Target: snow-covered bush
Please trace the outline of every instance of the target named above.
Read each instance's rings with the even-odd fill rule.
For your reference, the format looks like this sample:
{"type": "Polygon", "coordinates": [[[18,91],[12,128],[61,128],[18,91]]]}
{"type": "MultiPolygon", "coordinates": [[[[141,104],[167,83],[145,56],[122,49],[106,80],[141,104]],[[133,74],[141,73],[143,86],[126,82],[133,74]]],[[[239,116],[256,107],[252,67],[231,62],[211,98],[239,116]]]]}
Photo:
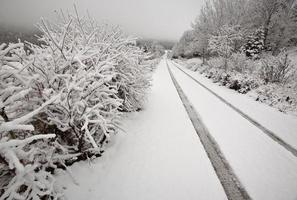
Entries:
{"type": "Polygon", "coordinates": [[[235,53],[233,54],[232,54],[228,60],[228,65],[231,70],[234,70],[241,73],[246,72],[248,69],[249,63],[247,58],[244,54],[240,53],[235,53]]]}
{"type": "Polygon", "coordinates": [[[291,62],[286,53],[282,53],[277,56],[274,56],[268,55],[260,61],[263,63],[260,72],[260,76],[265,82],[266,83],[270,82],[271,83],[280,83],[285,84],[290,78],[294,76],[295,71],[291,62]]]}
{"type": "Polygon", "coordinates": [[[274,83],[268,83],[270,84],[263,85],[258,88],[251,93],[249,94],[257,101],[262,102],[267,104],[278,109],[279,111],[293,114],[297,115],[297,97],[296,88],[295,89],[294,85],[287,84],[289,85],[282,85],[274,83]]]}
{"type": "Polygon", "coordinates": [[[215,68],[222,69],[224,68],[224,58],[220,57],[214,57],[210,58],[207,62],[207,63],[211,68],[215,68]]]}
{"type": "Polygon", "coordinates": [[[204,75],[208,78],[213,80],[213,82],[218,83],[231,89],[235,90],[240,93],[244,94],[254,89],[259,87],[259,86],[264,83],[258,78],[252,74],[244,73],[240,73],[236,71],[227,71],[227,72],[221,69],[209,68],[204,68],[203,71],[204,75]]]}
{"type": "Polygon", "coordinates": [[[190,69],[192,71],[197,71],[202,68],[203,64],[203,61],[199,58],[193,58],[188,60],[185,62],[185,63],[188,69],[190,69]]]}
{"type": "MultiPolygon", "coordinates": [[[[229,76],[226,72],[226,71],[220,68],[216,68],[210,67],[211,68],[206,68],[208,69],[204,71],[205,76],[208,78],[213,80],[213,82],[224,82],[229,76]]],[[[225,85],[224,83],[222,84],[225,85]]]]}
{"type": "Polygon", "coordinates": [[[0,181],[1,185],[1,199],[37,199],[47,198],[49,199],[54,197],[57,198],[62,196],[62,192],[56,184],[54,176],[51,173],[52,169],[57,168],[57,163],[63,165],[63,162],[60,162],[59,157],[55,157],[55,153],[58,149],[53,142],[45,141],[55,137],[54,133],[44,135],[34,135],[21,140],[16,139],[10,140],[7,138],[2,138],[0,141],[0,148],[2,165],[0,181]]]}
{"type": "Polygon", "coordinates": [[[193,71],[198,71],[202,66],[202,64],[200,63],[193,63],[188,65],[190,66],[189,69],[193,71]]]}
{"type": "Polygon", "coordinates": [[[229,60],[230,64],[230,68],[227,72],[222,65],[222,58],[218,57],[211,58],[208,62],[208,65],[201,65],[201,63],[194,63],[189,60],[186,62],[178,61],[182,65],[193,71],[198,71],[205,76],[210,79],[214,82],[227,87],[236,91],[244,94],[260,86],[264,82],[254,73],[250,73],[251,69],[250,68],[254,67],[255,62],[248,59],[244,55],[240,54],[235,54],[233,59],[233,55],[229,60]],[[239,69],[235,70],[236,64],[242,63],[239,69]]]}
{"type": "Polygon", "coordinates": [[[209,59],[207,63],[211,68],[224,69],[224,64],[225,60],[227,63],[228,67],[227,71],[236,71],[242,73],[250,72],[254,70],[254,66],[255,62],[254,61],[247,58],[244,54],[240,53],[234,53],[230,55],[230,57],[226,60],[224,58],[222,57],[213,57],[209,59]]]}
{"type": "Polygon", "coordinates": [[[137,41],[137,46],[143,49],[144,51],[145,52],[150,53],[152,59],[158,59],[162,57],[165,53],[165,47],[163,47],[161,43],[157,41],[152,40],[148,40],[142,39],[137,41]]]}
{"type": "Polygon", "coordinates": [[[235,90],[240,93],[245,94],[250,91],[257,88],[264,83],[258,78],[251,74],[245,73],[239,73],[234,71],[230,73],[230,76],[226,85],[229,88],[235,90]]]}
{"type": "Polygon", "coordinates": [[[5,199],[22,199],[16,195],[27,196],[23,199],[38,199],[47,195],[58,197],[53,187],[54,180],[51,174],[55,168],[60,167],[64,168],[76,160],[85,159],[92,156],[100,156],[103,151],[104,145],[118,129],[121,113],[140,110],[144,101],[146,92],[150,85],[150,77],[151,65],[143,51],[136,46],[136,39],[128,37],[119,28],[105,24],[99,25],[92,19],[79,17],[77,10],[74,15],[69,14],[60,16],[54,23],[43,19],[38,26],[42,33],[39,39],[41,46],[29,43],[5,44],[0,45],[0,152],[1,164],[7,167],[0,168],[0,176],[6,168],[13,176],[3,185],[5,199]],[[43,135],[37,143],[31,139],[39,135],[43,135]],[[53,141],[42,140],[54,137],[53,141]],[[20,145],[8,145],[15,142],[20,145]],[[47,155],[47,159],[41,159],[47,155]]]}

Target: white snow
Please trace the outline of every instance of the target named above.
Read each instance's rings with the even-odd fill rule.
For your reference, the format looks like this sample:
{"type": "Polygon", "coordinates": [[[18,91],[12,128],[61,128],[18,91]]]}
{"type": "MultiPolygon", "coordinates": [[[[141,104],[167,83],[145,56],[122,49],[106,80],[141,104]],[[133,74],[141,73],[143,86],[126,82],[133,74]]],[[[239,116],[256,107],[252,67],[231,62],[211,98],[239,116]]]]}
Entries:
{"type": "Polygon", "coordinates": [[[222,97],[236,107],[264,126],[266,128],[270,130],[276,134],[287,143],[297,149],[297,116],[289,115],[278,111],[274,108],[262,103],[258,102],[251,98],[249,98],[245,95],[240,94],[233,90],[231,90],[213,83],[210,79],[208,79],[199,73],[198,72],[194,72],[184,67],[182,69],[216,93],[222,97]]]}
{"type": "MultiPolygon", "coordinates": [[[[81,162],[74,164],[70,169],[75,179],[74,183],[71,176],[63,175],[58,176],[58,182],[64,186],[66,197],[72,200],[80,199],[97,200],[137,199],[145,200],[214,199],[227,199],[224,191],[204,150],[169,76],[165,60],[162,60],[154,76],[153,86],[144,110],[137,113],[128,114],[128,119],[123,122],[124,131],[120,132],[109,146],[103,156],[89,163],[81,162]]],[[[297,200],[297,158],[232,109],[188,77],[168,62],[176,79],[216,141],[234,171],[249,194],[254,199],[285,200],[297,200]]],[[[199,74],[183,68],[185,70],[217,93],[265,126],[275,132],[291,144],[296,144],[296,136],[292,130],[296,130],[296,117],[281,113],[270,107],[252,100],[231,90],[218,86],[199,74]]]]}
{"type": "Polygon", "coordinates": [[[101,158],[97,159],[89,165],[84,162],[77,163],[70,168],[79,185],[72,184],[71,177],[64,175],[59,177],[59,182],[67,188],[65,191],[67,199],[76,200],[86,199],[91,200],[137,200],[195,200],[199,199],[208,200],[226,199],[226,196],[220,183],[203,148],[170,78],[164,59],[162,60],[154,76],[153,86],[144,110],[138,113],[131,114],[127,120],[123,124],[125,131],[115,136],[116,138],[101,158]]]}
{"type": "Polygon", "coordinates": [[[201,59],[199,58],[192,58],[185,61],[189,64],[202,64],[203,63],[201,59]]]}
{"type": "MultiPolygon", "coordinates": [[[[249,194],[254,199],[261,199],[278,200],[282,199],[291,200],[296,200],[297,196],[297,158],[262,132],[261,130],[257,128],[206,90],[200,86],[176,68],[171,64],[172,70],[181,87],[199,114],[212,135],[219,145],[222,151],[249,194]]],[[[245,96],[239,97],[239,95],[218,87],[198,74],[187,71],[192,74],[201,81],[220,95],[221,95],[236,106],[242,105],[243,111],[253,115],[259,122],[263,123],[273,130],[277,129],[277,132],[291,138],[290,143],[296,144],[296,129],[297,122],[295,118],[281,114],[274,110],[266,106],[251,102],[245,96]]]]}
{"type": "Polygon", "coordinates": [[[21,130],[29,130],[33,131],[34,129],[35,128],[31,125],[24,125],[22,124],[30,119],[35,115],[37,114],[44,108],[48,105],[54,102],[60,95],[60,94],[53,97],[49,100],[44,103],[38,108],[31,112],[30,112],[23,116],[8,122],[4,122],[1,124],[0,125],[0,131],[8,131],[20,129],[21,130]]]}

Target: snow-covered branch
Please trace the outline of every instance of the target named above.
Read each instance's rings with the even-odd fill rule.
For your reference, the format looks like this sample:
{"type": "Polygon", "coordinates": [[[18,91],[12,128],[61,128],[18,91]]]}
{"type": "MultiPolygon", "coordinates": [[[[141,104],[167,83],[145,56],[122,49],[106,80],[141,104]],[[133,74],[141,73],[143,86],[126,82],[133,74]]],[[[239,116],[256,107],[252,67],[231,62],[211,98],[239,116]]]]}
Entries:
{"type": "Polygon", "coordinates": [[[63,168],[76,160],[85,159],[94,155],[100,155],[111,135],[117,132],[123,112],[135,111],[141,108],[144,101],[146,92],[150,85],[151,66],[146,62],[147,55],[137,47],[135,39],[126,36],[120,28],[105,24],[99,25],[90,18],[79,17],[77,9],[74,14],[60,17],[58,21],[52,22],[42,19],[38,26],[42,33],[39,39],[43,45],[37,45],[29,43],[21,43],[5,45],[0,45],[0,107],[1,111],[0,126],[1,137],[0,148],[0,154],[6,161],[5,165],[16,174],[6,185],[6,189],[2,197],[6,199],[33,199],[37,196],[42,197],[47,195],[51,197],[59,194],[53,189],[54,177],[48,172],[58,167],[63,168]],[[34,178],[44,181],[44,188],[35,184],[34,178]],[[32,190],[19,191],[23,185],[32,190]],[[25,51],[25,47],[30,49],[30,53],[25,51]]]}

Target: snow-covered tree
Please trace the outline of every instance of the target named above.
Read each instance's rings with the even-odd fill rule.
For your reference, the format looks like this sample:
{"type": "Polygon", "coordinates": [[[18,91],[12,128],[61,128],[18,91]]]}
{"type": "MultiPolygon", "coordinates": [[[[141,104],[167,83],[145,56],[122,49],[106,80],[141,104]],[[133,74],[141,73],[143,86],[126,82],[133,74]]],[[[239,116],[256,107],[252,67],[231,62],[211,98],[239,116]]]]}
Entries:
{"type": "Polygon", "coordinates": [[[197,42],[195,44],[197,49],[197,53],[198,51],[200,55],[201,55],[203,64],[205,64],[206,60],[206,58],[209,52],[208,53],[208,48],[209,36],[207,34],[200,32],[198,32],[197,35],[197,42]]]}
{"type": "Polygon", "coordinates": [[[250,21],[251,26],[253,26],[257,28],[262,27],[263,27],[264,39],[264,46],[266,47],[268,32],[269,34],[269,27],[272,21],[272,18],[274,14],[278,11],[279,7],[280,0],[251,0],[249,4],[249,12],[248,14],[250,21]]]}
{"type": "Polygon", "coordinates": [[[151,40],[141,39],[137,41],[137,47],[138,45],[141,49],[142,47],[144,51],[151,54],[151,58],[159,58],[165,53],[165,49],[164,46],[162,46],[160,42],[155,40],[151,40]]]}
{"type": "Polygon", "coordinates": [[[249,10],[248,15],[250,20],[249,21],[248,26],[252,28],[258,28],[262,27],[264,36],[264,45],[265,49],[273,49],[274,53],[279,52],[282,47],[290,45],[289,44],[292,40],[296,39],[296,28],[297,14],[296,9],[294,6],[294,0],[251,0],[249,4],[249,10]]]}
{"type": "Polygon", "coordinates": [[[193,25],[194,29],[198,32],[201,32],[207,35],[215,35],[225,26],[233,26],[242,25],[245,20],[247,10],[248,6],[248,1],[244,0],[207,0],[203,6],[200,11],[200,15],[196,19],[193,25]]]}
{"type": "Polygon", "coordinates": [[[194,30],[188,30],[184,32],[178,43],[174,46],[172,51],[173,57],[179,57],[179,56],[183,57],[187,57],[189,58],[199,54],[198,50],[196,34],[194,30]]]}
{"type": "Polygon", "coordinates": [[[283,1],[280,3],[280,7],[278,10],[273,16],[271,21],[272,21],[269,27],[269,33],[267,37],[267,41],[269,42],[269,45],[272,49],[274,55],[276,55],[280,52],[282,48],[289,46],[296,45],[297,37],[297,9],[292,6],[293,2],[283,1]]]}
{"type": "Polygon", "coordinates": [[[264,37],[265,39],[264,33],[264,29],[261,27],[249,35],[248,35],[245,43],[242,48],[243,52],[245,53],[247,57],[250,57],[255,59],[259,58],[259,57],[261,53],[264,49],[264,37]]]}
{"type": "Polygon", "coordinates": [[[155,57],[158,58],[162,56],[162,54],[163,56],[165,52],[165,48],[157,41],[154,41],[152,44],[152,52],[153,52],[155,57]]]}
{"type": "Polygon", "coordinates": [[[228,27],[230,26],[225,26],[220,29],[220,30],[218,35],[212,35],[209,40],[208,48],[212,53],[216,55],[224,58],[225,62],[224,67],[226,71],[227,67],[227,62],[228,58],[232,55],[233,52],[237,50],[238,46],[237,44],[242,42],[243,38],[243,36],[242,32],[238,26],[228,27]]]}

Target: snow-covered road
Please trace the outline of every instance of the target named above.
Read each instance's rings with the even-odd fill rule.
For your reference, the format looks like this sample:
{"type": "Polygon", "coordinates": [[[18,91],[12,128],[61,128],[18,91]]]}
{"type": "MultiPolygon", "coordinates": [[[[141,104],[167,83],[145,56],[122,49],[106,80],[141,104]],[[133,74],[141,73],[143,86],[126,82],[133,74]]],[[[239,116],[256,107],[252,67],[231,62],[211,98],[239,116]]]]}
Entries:
{"type": "Polygon", "coordinates": [[[296,154],[297,144],[297,117],[283,113],[278,111],[274,108],[262,103],[256,101],[251,98],[248,98],[248,96],[240,94],[233,90],[231,90],[213,83],[210,79],[208,79],[197,72],[192,71],[188,69],[173,62],[174,65],[178,67],[186,73],[190,77],[194,79],[205,86],[213,92],[238,109],[242,112],[247,115],[269,131],[273,132],[276,136],[278,138],[289,145],[294,149],[292,152],[296,154]]]}
{"type": "MultiPolygon", "coordinates": [[[[277,200],[282,199],[295,200],[297,197],[297,159],[292,153],[288,151],[265,134],[258,128],[251,123],[204,88],[191,79],[181,71],[176,68],[173,64],[169,62],[170,67],[176,79],[185,93],[195,109],[201,117],[205,125],[220,147],[223,153],[249,194],[254,199],[273,199],[277,200]]],[[[215,84],[209,82],[203,82],[210,87],[215,84]]],[[[266,125],[270,128],[276,125],[266,125]]],[[[277,124],[281,125],[282,120],[277,124]]],[[[292,130],[292,126],[287,128],[292,130]]],[[[266,113],[261,114],[266,116],[266,113]]],[[[287,124],[284,120],[286,126],[287,124]]]]}
{"type": "Polygon", "coordinates": [[[103,157],[96,160],[94,164],[89,165],[83,162],[74,164],[71,169],[79,185],[74,185],[67,176],[60,177],[59,182],[66,186],[66,195],[69,200],[80,200],[84,199],[93,200],[179,200],[195,200],[199,199],[206,200],[220,200],[227,199],[223,189],[208,158],[178,95],[168,72],[165,60],[162,60],[154,74],[153,87],[148,97],[148,101],[144,110],[129,117],[129,119],[123,123],[126,133],[121,133],[116,136],[116,142],[109,147],[103,157]]]}
{"type": "MultiPolygon", "coordinates": [[[[97,159],[90,165],[84,162],[74,164],[71,169],[79,186],[72,183],[70,177],[64,175],[59,177],[59,182],[66,187],[66,195],[69,200],[78,200],[82,199],[95,200],[176,200],[184,199],[189,200],[215,200],[228,199],[210,160],[211,156],[207,154],[200,140],[171,79],[166,63],[167,61],[175,79],[206,127],[233,171],[252,199],[287,200],[297,200],[297,157],[273,140],[231,108],[175,67],[169,60],[163,59],[160,63],[154,75],[153,86],[144,110],[138,113],[130,114],[127,120],[122,123],[125,131],[118,134],[113,142],[101,158],[97,159]]],[[[260,106],[254,115],[267,127],[278,133],[285,130],[291,130],[280,136],[286,141],[291,139],[290,144],[295,145],[296,141],[296,135],[292,136],[296,118],[281,117],[273,110],[267,109],[260,106]],[[263,116],[267,116],[267,112],[272,116],[272,120],[278,120],[278,124],[282,122],[286,128],[279,128],[263,116]]],[[[216,88],[215,84],[207,81],[195,73],[195,78],[200,79],[217,93],[224,95],[228,93],[216,88]]],[[[232,93],[234,97],[230,102],[240,106],[235,99],[241,99],[232,93]]],[[[245,104],[244,111],[249,112],[249,104],[245,104]]]]}

